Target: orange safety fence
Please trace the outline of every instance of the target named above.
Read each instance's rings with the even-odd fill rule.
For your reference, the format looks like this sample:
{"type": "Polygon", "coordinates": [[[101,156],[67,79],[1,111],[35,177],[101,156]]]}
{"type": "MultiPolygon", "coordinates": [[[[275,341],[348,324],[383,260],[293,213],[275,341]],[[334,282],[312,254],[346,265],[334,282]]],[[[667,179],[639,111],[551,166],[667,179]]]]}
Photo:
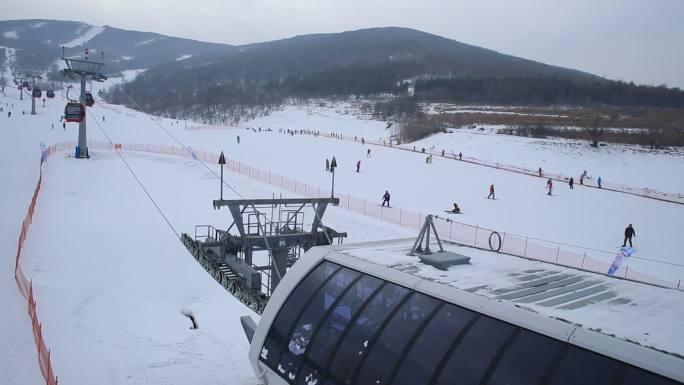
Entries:
{"type": "MultiPolygon", "coordinates": [[[[516,256],[583,270],[605,275],[614,256],[614,252],[593,249],[488,229],[435,216],[435,224],[438,234],[442,237],[466,245],[488,250],[493,250],[516,256]]],[[[382,207],[379,201],[371,201],[346,194],[335,193],[340,200],[339,207],[367,216],[402,226],[419,229],[423,222],[427,213],[417,213],[394,207],[382,207]]],[[[332,192],[268,170],[263,170],[243,162],[226,158],[226,166],[234,172],[306,197],[330,197],[332,192]]],[[[196,158],[214,164],[218,162],[219,154],[184,147],[141,143],[124,143],[88,142],[91,148],[120,151],[125,150],[155,153],[196,158]]],[[[674,281],[644,274],[624,264],[613,276],[615,277],[671,288],[684,289],[681,279],[674,281]]],[[[640,263],[667,264],[684,277],[684,267],[666,262],[631,256],[640,263]]],[[[52,146],[57,150],[74,149],[75,141],[52,146]]]]}
{"type": "MultiPolygon", "coordinates": [[[[443,156],[441,151],[435,151],[426,149],[424,153],[420,149],[401,144],[395,144],[382,140],[370,140],[364,139],[363,143],[366,144],[398,149],[428,155],[437,156],[469,163],[538,177],[549,178],[556,180],[567,182],[570,178],[570,176],[544,171],[539,176],[539,170],[535,170],[519,166],[485,160],[469,156],[462,156],[450,150],[444,152],[443,156]]],[[[600,188],[596,179],[586,177],[583,181],[583,186],[587,187],[598,188],[609,191],[618,192],[680,204],[684,204],[684,194],[680,193],[672,193],[660,191],[656,189],[645,187],[635,187],[624,184],[614,183],[602,180],[600,188]]],[[[362,137],[354,137],[337,134],[321,134],[308,130],[303,130],[301,134],[311,135],[319,137],[362,143],[362,137]]],[[[576,185],[580,187],[579,180],[579,176],[575,181],[576,185]]]]}
{"type": "MultiPolygon", "coordinates": [[[[51,352],[47,347],[42,334],[42,325],[38,318],[36,302],[32,285],[32,282],[27,279],[21,267],[20,262],[24,243],[27,237],[31,225],[42,183],[43,169],[43,160],[41,160],[39,178],[24,220],[23,220],[18,243],[15,266],[15,280],[22,295],[27,299],[28,305],[28,314],[31,318],[34,337],[38,354],[38,360],[42,375],[45,380],[47,385],[58,385],[58,379],[53,370],[51,360],[51,352]]],[[[46,148],[44,159],[56,150],[57,144],[46,148]]]]}

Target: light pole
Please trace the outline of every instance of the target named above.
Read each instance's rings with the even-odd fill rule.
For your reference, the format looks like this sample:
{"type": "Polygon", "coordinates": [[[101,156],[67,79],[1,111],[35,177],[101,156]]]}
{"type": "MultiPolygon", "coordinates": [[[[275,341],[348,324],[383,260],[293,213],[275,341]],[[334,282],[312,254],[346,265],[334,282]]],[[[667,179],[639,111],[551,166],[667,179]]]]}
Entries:
{"type": "Polygon", "coordinates": [[[221,167],[220,168],[220,200],[223,200],[223,172],[224,166],[226,163],[225,157],[223,151],[221,151],[218,163],[221,167]]]}
{"type": "Polygon", "coordinates": [[[335,156],[333,156],[332,159],[330,166],[330,168],[332,175],[332,183],[331,194],[331,198],[334,198],[334,193],[335,173],[335,169],[337,166],[337,164],[335,156]]]}

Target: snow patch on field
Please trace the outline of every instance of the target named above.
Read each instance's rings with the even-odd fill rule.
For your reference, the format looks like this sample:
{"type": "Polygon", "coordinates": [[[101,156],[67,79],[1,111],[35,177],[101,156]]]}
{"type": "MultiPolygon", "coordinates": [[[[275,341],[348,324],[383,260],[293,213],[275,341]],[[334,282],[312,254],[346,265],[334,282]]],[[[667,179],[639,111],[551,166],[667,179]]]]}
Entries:
{"type": "Polygon", "coordinates": [[[4,32],[3,36],[6,38],[14,39],[18,39],[18,36],[16,31],[13,30],[11,31],[4,32]]]}
{"type": "Polygon", "coordinates": [[[39,23],[34,23],[30,25],[30,28],[39,28],[45,25],[47,23],[45,22],[37,22],[39,23]]]}
{"type": "Polygon", "coordinates": [[[100,26],[91,26],[86,32],[75,39],[71,41],[60,45],[68,48],[72,48],[86,43],[104,31],[104,27],[100,26]]]}
{"type": "Polygon", "coordinates": [[[185,60],[192,57],[193,55],[192,55],[187,54],[183,55],[175,59],[175,61],[180,61],[185,60]]]}
{"type": "Polygon", "coordinates": [[[121,56],[121,59],[125,61],[129,61],[133,59],[135,57],[129,56],[121,56]]]}

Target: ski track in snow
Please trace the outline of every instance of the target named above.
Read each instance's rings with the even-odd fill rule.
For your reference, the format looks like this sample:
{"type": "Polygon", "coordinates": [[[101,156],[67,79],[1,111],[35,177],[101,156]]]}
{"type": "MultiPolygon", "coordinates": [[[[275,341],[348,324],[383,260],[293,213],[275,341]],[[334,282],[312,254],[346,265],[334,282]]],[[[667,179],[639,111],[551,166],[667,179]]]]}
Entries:
{"type": "Polygon", "coordinates": [[[76,47],[86,43],[104,31],[104,27],[100,26],[91,26],[88,30],[80,36],[69,42],[61,44],[59,45],[64,47],[71,48],[76,47]]]}

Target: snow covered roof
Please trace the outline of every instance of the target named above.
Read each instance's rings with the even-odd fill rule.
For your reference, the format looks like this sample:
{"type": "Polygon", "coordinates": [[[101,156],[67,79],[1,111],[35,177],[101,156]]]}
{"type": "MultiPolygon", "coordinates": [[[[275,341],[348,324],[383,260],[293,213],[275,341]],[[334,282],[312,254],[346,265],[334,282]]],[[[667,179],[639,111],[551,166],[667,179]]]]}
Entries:
{"type": "Polygon", "coordinates": [[[684,324],[680,321],[684,311],[684,295],[681,291],[607,277],[602,275],[508,255],[495,253],[449,243],[444,244],[445,250],[470,257],[470,264],[452,266],[444,271],[420,262],[419,257],[407,255],[413,243],[413,239],[396,240],[344,245],[336,248],[337,253],[357,258],[433,282],[441,286],[451,287],[540,315],[565,322],[571,325],[667,353],[680,358],[684,357],[684,324]]]}

